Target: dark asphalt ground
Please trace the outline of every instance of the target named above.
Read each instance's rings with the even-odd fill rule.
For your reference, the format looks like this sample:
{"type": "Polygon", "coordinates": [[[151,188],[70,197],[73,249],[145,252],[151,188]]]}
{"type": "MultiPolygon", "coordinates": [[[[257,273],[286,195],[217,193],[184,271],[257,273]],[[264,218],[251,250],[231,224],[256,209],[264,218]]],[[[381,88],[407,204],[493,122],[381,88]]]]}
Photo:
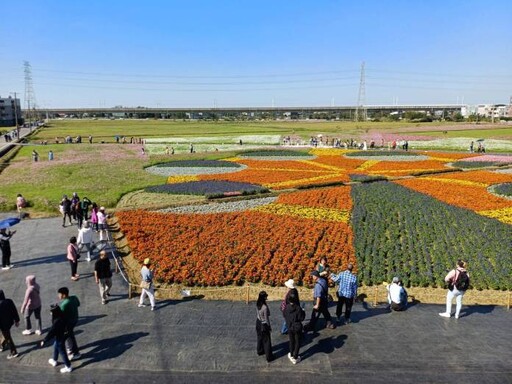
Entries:
{"type": "MultiPolygon", "coordinates": [[[[461,319],[445,319],[437,316],[444,308],[439,305],[416,304],[403,313],[390,313],[383,308],[373,309],[363,304],[355,304],[352,323],[333,330],[322,329],[307,336],[301,349],[302,362],[293,366],[286,356],[288,352],[287,336],[280,336],[279,331],[282,320],[278,302],[270,303],[274,349],[277,359],[270,364],[256,354],[255,303],[195,300],[158,302],[156,311],[137,307],[137,299],[128,300],[126,286],[119,275],[115,275],[112,300],[106,305],[101,305],[98,289],[92,276],[93,264],[81,259],[78,269],[81,279],[72,283],[65,252],[69,237],[76,234],[76,227],[61,228],[61,219],[27,219],[14,228],[18,231],[11,240],[14,268],[8,271],[0,271],[0,288],[20,307],[24,296],[26,275],[35,274],[41,287],[43,304],[43,327],[47,330],[50,324],[49,306],[57,301],[56,290],[61,286],[67,286],[81,301],[80,320],[76,330],[82,358],[72,363],[74,370],[71,374],[62,374],[47,363],[52,353],[52,346],[41,348],[36,345],[41,336],[21,336],[22,327],[11,329],[20,354],[17,359],[7,361],[7,352],[0,353],[0,383],[268,383],[346,382],[351,383],[512,383],[512,313],[501,307],[483,306],[463,307],[461,319]]],[[[308,315],[312,304],[306,303],[308,315]]]]}

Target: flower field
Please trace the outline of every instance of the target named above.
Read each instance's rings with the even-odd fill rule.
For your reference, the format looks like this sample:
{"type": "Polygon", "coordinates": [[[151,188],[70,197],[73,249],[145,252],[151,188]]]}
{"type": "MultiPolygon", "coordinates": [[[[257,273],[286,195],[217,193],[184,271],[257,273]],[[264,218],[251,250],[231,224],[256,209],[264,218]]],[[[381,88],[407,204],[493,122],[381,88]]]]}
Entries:
{"type": "MultiPolygon", "coordinates": [[[[293,277],[299,285],[311,285],[309,274],[321,256],[327,256],[332,270],[338,271],[351,262],[355,264],[361,284],[376,286],[398,274],[408,286],[425,287],[443,287],[446,270],[452,268],[458,258],[468,259],[473,287],[479,289],[511,289],[512,247],[512,200],[491,193],[489,189],[512,182],[512,174],[485,170],[444,172],[450,169],[446,164],[478,155],[421,151],[421,156],[387,153],[386,158],[346,157],[346,150],[320,148],[309,151],[310,159],[292,159],[284,156],[280,159],[235,157],[224,160],[244,169],[231,168],[236,172],[217,174],[171,174],[166,185],[156,187],[172,193],[211,193],[201,188],[222,185],[232,191],[243,191],[245,187],[268,188],[278,192],[277,196],[221,203],[175,207],[159,212],[137,211],[118,212],[117,217],[134,256],[140,262],[148,256],[153,260],[158,280],[190,286],[211,286],[240,285],[248,282],[278,286],[293,277]],[[384,177],[409,176],[392,182],[382,181],[384,177]],[[426,177],[410,177],[423,171],[434,172],[426,177]],[[338,185],[352,181],[353,185],[338,185]]],[[[196,163],[189,162],[183,168],[195,169],[196,163]]]]}

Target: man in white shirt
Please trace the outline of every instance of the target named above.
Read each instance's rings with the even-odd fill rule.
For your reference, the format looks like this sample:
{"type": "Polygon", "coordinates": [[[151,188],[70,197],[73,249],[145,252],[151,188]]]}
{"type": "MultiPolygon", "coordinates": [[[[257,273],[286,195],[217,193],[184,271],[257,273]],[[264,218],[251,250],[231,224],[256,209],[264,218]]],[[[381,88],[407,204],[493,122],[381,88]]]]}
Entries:
{"type": "Polygon", "coordinates": [[[79,249],[79,253],[82,249],[84,245],[87,250],[87,261],[91,262],[91,258],[93,246],[93,232],[90,226],[88,221],[84,221],[83,226],[78,233],[77,242],[79,249]]]}
{"type": "Polygon", "coordinates": [[[407,293],[403,287],[401,282],[399,278],[395,276],[391,284],[387,286],[388,294],[388,303],[390,304],[390,308],[395,311],[402,311],[406,309],[407,305],[407,293]]]}

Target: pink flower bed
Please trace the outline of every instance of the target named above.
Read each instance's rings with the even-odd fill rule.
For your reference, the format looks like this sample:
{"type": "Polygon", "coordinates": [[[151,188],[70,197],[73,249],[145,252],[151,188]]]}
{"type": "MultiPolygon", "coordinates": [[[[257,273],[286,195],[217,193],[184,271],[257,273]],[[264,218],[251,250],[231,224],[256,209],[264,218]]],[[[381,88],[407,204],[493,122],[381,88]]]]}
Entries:
{"type": "Polygon", "coordinates": [[[482,156],[478,156],[467,158],[465,158],[464,161],[472,162],[476,161],[481,162],[504,162],[504,163],[508,162],[512,162],[512,156],[510,155],[480,155],[482,156]]]}

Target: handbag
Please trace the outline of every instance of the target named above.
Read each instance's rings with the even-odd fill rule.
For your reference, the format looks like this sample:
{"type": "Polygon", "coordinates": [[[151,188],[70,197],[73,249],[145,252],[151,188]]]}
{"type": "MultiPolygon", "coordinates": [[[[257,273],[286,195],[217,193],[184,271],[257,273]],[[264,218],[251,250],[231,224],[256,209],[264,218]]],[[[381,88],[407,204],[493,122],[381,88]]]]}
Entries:
{"type": "Polygon", "coordinates": [[[143,280],[142,280],[140,284],[140,287],[144,289],[149,289],[151,285],[151,282],[143,280]]]}

